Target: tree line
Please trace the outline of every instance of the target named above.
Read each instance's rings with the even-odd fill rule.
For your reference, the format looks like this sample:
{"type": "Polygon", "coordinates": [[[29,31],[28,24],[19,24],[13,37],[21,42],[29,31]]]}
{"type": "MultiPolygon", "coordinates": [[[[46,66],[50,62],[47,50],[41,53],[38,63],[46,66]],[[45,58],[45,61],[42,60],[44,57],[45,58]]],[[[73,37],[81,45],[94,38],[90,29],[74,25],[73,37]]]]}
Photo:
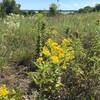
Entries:
{"type": "Polygon", "coordinates": [[[93,7],[87,6],[78,10],[79,13],[83,13],[94,12],[99,12],[100,10],[100,4],[96,4],[95,7],[93,7]]]}
{"type": "MultiPolygon", "coordinates": [[[[26,16],[29,15],[34,15],[35,13],[35,11],[33,10],[20,10],[21,5],[16,3],[16,1],[14,0],[2,0],[4,1],[0,2],[0,17],[6,17],[4,16],[11,14],[9,13],[17,14],[21,14],[26,16]]],[[[55,4],[51,4],[49,8],[50,9],[49,12],[52,16],[53,15],[57,14],[57,5],[55,4]]],[[[39,9],[38,13],[47,13],[47,12],[40,10],[39,9]]]]}
{"type": "MultiPolygon", "coordinates": [[[[16,3],[16,1],[14,0],[2,0],[4,1],[0,2],[0,16],[3,17],[10,14],[11,13],[17,14],[28,15],[32,15],[36,13],[32,10],[27,10],[27,12],[23,10],[20,10],[21,5],[16,3]]],[[[93,7],[87,6],[78,10],[77,12],[80,13],[95,12],[97,11],[98,13],[100,10],[100,4],[96,4],[95,7],[93,7]]],[[[54,15],[58,14],[59,10],[58,12],[58,6],[55,4],[51,4],[49,8],[48,14],[50,15],[54,15]]],[[[41,13],[41,11],[39,11],[40,13],[41,13]]],[[[43,12],[42,10],[42,14],[43,12]]]]}

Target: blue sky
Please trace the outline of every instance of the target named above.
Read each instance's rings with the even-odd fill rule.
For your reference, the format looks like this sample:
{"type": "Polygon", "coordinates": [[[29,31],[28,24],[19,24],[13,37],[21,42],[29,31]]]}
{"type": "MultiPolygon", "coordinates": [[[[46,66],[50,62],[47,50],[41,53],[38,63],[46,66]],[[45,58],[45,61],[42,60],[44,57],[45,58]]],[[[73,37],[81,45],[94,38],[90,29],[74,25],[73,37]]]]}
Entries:
{"type": "MultiPolygon", "coordinates": [[[[59,0],[60,2],[60,9],[74,10],[75,9],[76,10],[80,8],[84,7],[88,5],[93,6],[98,3],[100,3],[100,0],[59,0]]],[[[34,10],[43,9],[48,9],[50,4],[53,3],[57,3],[57,0],[16,0],[16,2],[21,4],[21,9],[36,9],[34,10]]]]}

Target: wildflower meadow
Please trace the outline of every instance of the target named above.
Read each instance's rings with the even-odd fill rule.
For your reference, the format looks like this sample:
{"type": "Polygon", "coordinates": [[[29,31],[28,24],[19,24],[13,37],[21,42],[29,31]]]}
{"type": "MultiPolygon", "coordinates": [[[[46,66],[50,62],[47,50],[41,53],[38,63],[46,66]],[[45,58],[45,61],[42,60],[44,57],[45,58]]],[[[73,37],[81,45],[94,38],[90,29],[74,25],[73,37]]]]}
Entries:
{"type": "Polygon", "coordinates": [[[40,12],[30,16],[26,16],[18,14],[14,14],[12,13],[3,18],[0,18],[0,100],[100,100],[100,12],[82,13],[58,14],[60,15],[50,16],[40,12]]]}

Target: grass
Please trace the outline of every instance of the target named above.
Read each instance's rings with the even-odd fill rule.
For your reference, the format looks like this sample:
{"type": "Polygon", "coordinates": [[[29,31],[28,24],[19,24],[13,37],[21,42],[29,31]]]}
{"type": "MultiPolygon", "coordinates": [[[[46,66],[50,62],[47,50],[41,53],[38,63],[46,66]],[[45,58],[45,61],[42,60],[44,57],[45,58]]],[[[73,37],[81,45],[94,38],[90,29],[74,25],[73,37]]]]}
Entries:
{"type": "MultiPolygon", "coordinates": [[[[22,58],[24,58],[20,56],[24,55],[29,56],[33,54],[34,55],[36,54],[35,50],[37,39],[38,30],[37,25],[37,21],[36,17],[32,16],[33,17],[24,17],[26,18],[16,16],[18,17],[14,16],[16,17],[12,19],[12,17],[7,19],[0,20],[0,57],[1,55],[0,59],[4,60],[3,62],[1,61],[2,64],[9,61],[10,59],[11,58],[14,60],[18,60],[22,58]],[[14,23],[18,22],[20,23],[20,27],[18,29],[14,29],[14,27],[9,27],[9,25],[5,24],[4,21],[9,23],[10,22],[14,22],[14,23]],[[12,57],[10,57],[11,55],[12,57]]],[[[46,33],[45,36],[52,35],[50,32],[50,29],[51,31],[53,27],[54,28],[62,35],[71,35],[75,36],[77,34],[82,39],[89,34],[95,34],[100,33],[100,22],[98,26],[97,23],[97,19],[98,21],[100,17],[100,13],[88,13],[84,14],[73,14],[63,15],[52,17],[45,17],[41,20],[45,23],[47,29],[45,33],[46,33]]],[[[9,24],[11,25],[12,24],[13,26],[13,23],[9,24]]]]}
{"type": "MultiPolygon", "coordinates": [[[[53,17],[45,17],[43,20],[46,24],[49,29],[51,28],[49,27],[55,27],[59,33],[63,34],[67,33],[65,34],[73,34],[78,33],[80,37],[84,37],[82,36],[92,33],[100,33],[100,26],[95,24],[98,19],[99,21],[100,15],[99,13],[92,13],[88,14],[88,13],[86,14],[74,14],[64,15],[53,17]]],[[[17,19],[20,23],[20,28],[14,31],[13,29],[11,33],[10,30],[12,29],[7,28],[8,26],[7,27],[1,19],[0,24],[0,41],[1,45],[5,45],[9,46],[7,48],[7,52],[11,52],[12,50],[16,51],[19,48],[26,48],[30,51],[34,51],[34,45],[36,44],[35,41],[36,43],[36,38],[38,30],[35,30],[35,32],[33,32],[34,26],[36,29],[36,21],[34,20],[34,16],[32,17],[26,17],[23,19],[22,19],[19,17],[15,19],[17,22],[17,19]],[[5,41],[7,43],[5,44],[4,42],[4,44],[1,42],[5,41]],[[4,38],[6,39],[3,39],[4,38]]],[[[6,56],[8,59],[9,53],[8,56],[6,56]]]]}

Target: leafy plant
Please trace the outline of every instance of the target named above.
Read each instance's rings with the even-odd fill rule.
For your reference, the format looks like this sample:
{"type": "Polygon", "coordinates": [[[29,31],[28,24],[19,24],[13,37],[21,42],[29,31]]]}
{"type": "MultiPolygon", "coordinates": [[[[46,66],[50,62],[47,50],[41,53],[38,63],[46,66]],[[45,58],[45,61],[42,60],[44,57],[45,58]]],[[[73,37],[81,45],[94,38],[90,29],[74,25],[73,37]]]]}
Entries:
{"type": "Polygon", "coordinates": [[[74,51],[72,47],[71,48],[71,43],[72,43],[71,39],[67,38],[68,39],[63,39],[61,44],[59,44],[51,39],[48,39],[48,40],[45,44],[40,53],[42,55],[33,63],[36,65],[37,69],[35,72],[30,72],[29,75],[33,80],[35,83],[35,84],[39,86],[39,91],[40,95],[42,95],[44,97],[48,95],[55,94],[59,94],[59,92],[63,86],[62,82],[61,81],[62,76],[65,71],[66,70],[68,65],[71,59],[72,60],[74,57],[74,51]]]}

